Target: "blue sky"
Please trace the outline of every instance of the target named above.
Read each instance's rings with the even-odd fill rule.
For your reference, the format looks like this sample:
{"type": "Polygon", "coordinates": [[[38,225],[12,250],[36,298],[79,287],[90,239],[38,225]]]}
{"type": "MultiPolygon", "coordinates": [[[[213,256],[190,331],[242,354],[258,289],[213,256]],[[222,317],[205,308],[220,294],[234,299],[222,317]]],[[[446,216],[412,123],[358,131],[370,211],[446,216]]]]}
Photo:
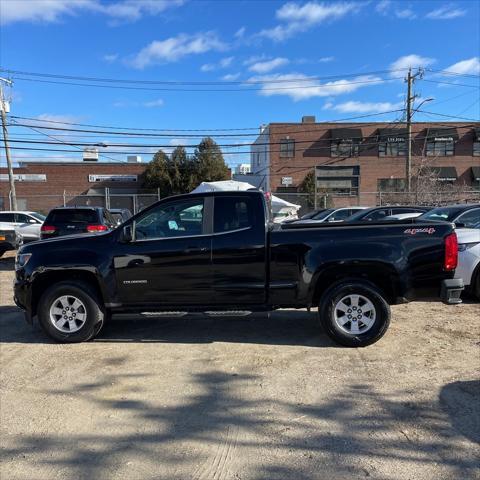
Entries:
{"type": "MultiPolygon", "coordinates": [[[[451,71],[461,75],[449,75],[427,70],[424,79],[416,83],[415,91],[422,98],[434,98],[424,108],[432,112],[477,119],[480,115],[480,96],[479,85],[480,63],[480,11],[478,1],[350,1],[334,2],[207,0],[0,0],[0,66],[5,69],[86,77],[152,81],[218,82],[220,85],[186,86],[127,84],[142,88],[227,89],[232,91],[159,91],[112,88],[112,83],[106,88],[54,84],[25,80],[26,75],[0,73],[14,78],[14,88],[6,92],[11,98],[11,114],[48,120],[141,128],[184,129],[255,128],[264,123],[300,120],[302,115],[315,115],[318,120],[334,120],[402,108],[405,92],[404,69],[409,66],[451,71]]],[[[30,130],[11,128],[11,138],[47,138],[30,130]]],[[[367,117],[364,121],[396,120],[399,113],[367,117]]],[[[249,156],[233,154],[226,157],[231,165],[245,160],[249,156]]],[[[172,146],[185,141],[173,135],[161,142],[172,146]]],[[[418,113],[416,120],[443,119],[418,113]]],[[[16,151],[15,158],[34,154],[16,151]]],[[[223,144],[247,140],[222,139],[223,144]]],[[[230,151],[248,151],[248,147],[241,146],[230,151]]],[[[98,137],[106,143],[111,139],[98,137]]]]}

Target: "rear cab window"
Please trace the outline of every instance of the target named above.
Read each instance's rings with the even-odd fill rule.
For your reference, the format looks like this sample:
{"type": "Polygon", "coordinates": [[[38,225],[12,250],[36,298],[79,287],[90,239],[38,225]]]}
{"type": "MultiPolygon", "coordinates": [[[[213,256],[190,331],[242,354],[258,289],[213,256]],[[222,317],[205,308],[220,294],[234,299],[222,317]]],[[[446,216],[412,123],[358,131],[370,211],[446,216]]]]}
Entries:
{"type": "Polygon", "coordinates": [[[248,197],[220,196],[215,198],[214,215],[214,233],[219,233],[249,228],[254,224],[254,216],[252,200],[248,197]]]}

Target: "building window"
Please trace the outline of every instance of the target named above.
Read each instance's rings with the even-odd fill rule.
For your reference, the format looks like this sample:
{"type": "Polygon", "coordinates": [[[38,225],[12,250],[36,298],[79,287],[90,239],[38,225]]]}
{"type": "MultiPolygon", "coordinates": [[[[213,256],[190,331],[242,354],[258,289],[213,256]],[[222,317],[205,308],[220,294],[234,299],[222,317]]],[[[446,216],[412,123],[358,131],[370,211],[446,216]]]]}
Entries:
{"type": "Polygon", "coordinates": [[[379,157],[394,156],[406,156],[406,141],[389,141],[379,142],[379,157]]]}
{"type": "Polygon", "coordinates": [[[325,166],[318,166],[316,169],[316,186],[317,192],[324,192],[336,195],[349,196],[354,196],[358,195],[359,175],[359,166],[341,166],[337,167],[325,166]]]}
{"type": "Polygon", "coordinates": [[[280,157],[283,158],[290,158],[294,157],[295,153],[295,140],[293,139],[286,138],[280,140],[280,157]]]}
{"type": "Polygon", "coordinates": [[[454,156],[454,147],[455,141],[459,139],[456,129],[443,128],[441,129],[428,129],[427,134],[426,155],[438,157],[445,156],[454,156]]]}
{"type": "Polygon", "coordinates": [[[331,157],[353,157],[359,155],[359,144],[351,140],[345,139],[346,140],[341,140],[337,142],[332,140],[331,147],[331,157]]]}
{"type": "Polygon", "coordinates": [[[454,143],[453,139],[451,140],[438,139],[436,140],[432,140],[427,142],[427,146],[426,151],[427,156],[450,156],[454,155],[454,143]]]}
{"type": "Polygon", "coordinates": [[[480,141],[474,141],[473,144],[473,156],[480,156],[480,141]]]}
{"type": "Polygon", "coordinates": [[[384,192],[400,192],[405,190],[406,184],[406,180],[403,178],[378,178],[377,181],[377,190],[384,192]]]}

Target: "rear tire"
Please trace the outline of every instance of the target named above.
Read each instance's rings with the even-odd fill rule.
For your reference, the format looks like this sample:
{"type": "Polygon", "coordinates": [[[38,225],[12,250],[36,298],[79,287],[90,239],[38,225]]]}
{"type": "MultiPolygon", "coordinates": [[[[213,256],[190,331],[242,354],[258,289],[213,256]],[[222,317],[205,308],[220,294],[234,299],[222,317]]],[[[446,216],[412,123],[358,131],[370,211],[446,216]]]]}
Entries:
{"type": "Polygon", "coordinates": [[[327,335],[341,345],[349,347],[365,347],[378,341],[387,331],[390,321],[391,314],[389,305],[382,295],[380,291],[371,285],[360,281],[352,280],[332,286],[322,296],[319,303],[319,311],[320,321],[327,335]]]}
{"type": "Polygon", "coordinates": [[[100,331],[103,326],[105,315],[103,306],[96,292],[86,283],[82,282],[62,281],[51,286],[42,295],[39,302],[37,312],[39,323],[48,336],[61,343],[77,343],[87,341],[95,337],[100,331]]]}

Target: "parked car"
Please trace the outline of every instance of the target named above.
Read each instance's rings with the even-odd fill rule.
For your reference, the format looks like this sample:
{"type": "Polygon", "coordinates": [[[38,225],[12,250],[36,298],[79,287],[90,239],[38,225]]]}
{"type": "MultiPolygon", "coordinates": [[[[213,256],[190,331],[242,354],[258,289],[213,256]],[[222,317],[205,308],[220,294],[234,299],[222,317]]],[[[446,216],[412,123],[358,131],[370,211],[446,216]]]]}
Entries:
{"type": "Polygon", "coordinates": [[[420,213],[422,214],[426,212],[431,209],[429,207],[413,206],[379,206],[365,209],[353,215],[346,220],[348,222],[378,221],[384,220],[388,217],[393,215],[407,213],[420,213]]]}
{"type": "Polygon", "coordinates": [[[44,239],[66,235],[104,232],[114,228],[119,224],[111,215],[107,209],[100,207],[83,207],[60,207],[52,209],[47,216],[45,221],[41,228],[41,238],[44,239]]]}
{"type": "Polygon", "coordinates": [[[354,214],[367,208],[368,207],[362,207],[357,207],[331,208],[319,211],[314,215],[308,218],[303,218],[292,221],[295,223],[312,223],[335,222],[341,222],[345,220],[354,214]]]}
{"type": "Polygon", "coordinates": [[[412,212],[410,213],[399,213],[391,215],[385,217],[385,220],[390,220],[395,221],[416,218],[424,213],[420,212],[412,212]]]}
{"type": "Polygon", "coordinates": [[[14,250],[18,248],[21,242],[21,237],[19,236],[17,231],[14,227],[7,223],[0,223],[0,257],[2,257],[5,252],[10,250],[14,250]]]}
{"type": "Polygon", "coordinates": [[[40,213],[29,211],[0,211],[0,222],[13,226],[22,238],[24,243],[37,240],[40,238],[41,227],[46,217],[40,213]]]}
{"type": "Polygon", "coordinates": [[[475,228],[460,228],[456,230],[458,239],[459,256],[458,261],[458,266],[455,272],[455,278],[462,278],[465,286],[480,301],[480,223],[472,225],[475,228]]]}
{"type": "Polygon", "coordinates": [[[418,220],[439,220],[462,224],[463,227],[470,228],[480,222],[480,204],[460,204],[435,208],[422,215],[418,220]]]}
{"type": "Polygon", "coordinates": [[[126,209],[109,209],[109,211],[112,217],[116,220],[118,224],[122,224],[132,216],[130,210],[126,209]]]}
{"type": "Polygon", "coordinates": [[[453,226],[445,222],[406,223],[372,223],[360,226],[348,223],[288,224],[282,228],[271,229],[263,191],[224,191],[182,195],[163,199],[132,217],[120,228],[98,234],[55,238],[22,246],[17,256],[14,292],[16,302],[30,323],[35,315],[45,332],[59,342],[84,342],[98,334],[106,318],[115,313],[136,312],[152,316],[164,312],[200,311],[210,315],[244,315],[254,311],[265,311],[281,308],[318,307],[320,320],[327,334],[339,343],[348,346],[366,346],[384,336],[390,321],[390,305],[411,300],[435,297],[447,303],[461,303],[462,280],[453,278],[457,262],[457,241],[453,226]]]}

